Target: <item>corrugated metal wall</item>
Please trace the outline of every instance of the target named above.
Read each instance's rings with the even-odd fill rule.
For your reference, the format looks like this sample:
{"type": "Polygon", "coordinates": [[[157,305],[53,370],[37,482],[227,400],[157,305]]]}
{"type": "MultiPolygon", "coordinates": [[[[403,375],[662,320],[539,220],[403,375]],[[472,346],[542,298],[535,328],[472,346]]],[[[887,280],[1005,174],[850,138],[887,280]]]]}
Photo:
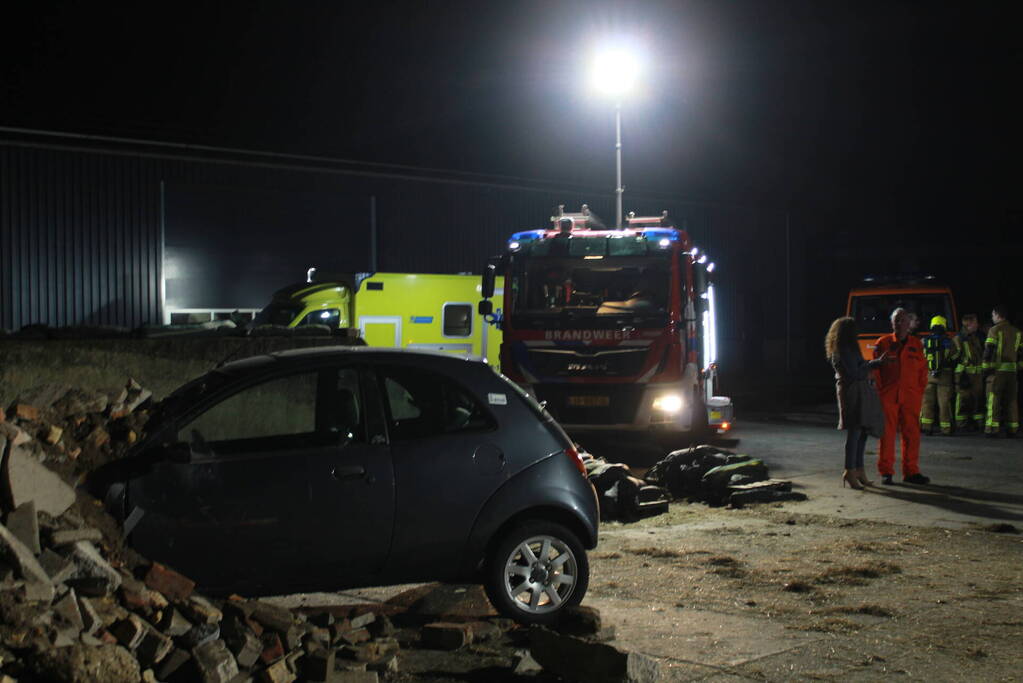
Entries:
{"type": "MultiPolygon", "coordinates": [[[[290,157],[216,154],[185,148],[146,148],[112,143],[99,150],[88,142],[0,139],[0,327],[13,330],[32,323],[55,325],[96,324],[131,326],[160,322],[163,230],[166,207],[161,205],[161,185],[172,203],[176,187],[223,187],[303,193],[341,193],[351,197],[376,198],[378,265],[380,271],[435,272],[479,272],[486,257],[499,251],[512,231],[545,226],[553,208],[561,202],[572,212],[585,202],[609,224],[614,220],[611,190],[549,189],[462,177],[448,178],[337,167],[290,157]]],[[[690,204],[626,195],[626,209],[652,216],[667,208],[672,216],[684,219],[695,241],[712,252],[732,281],[728,291],[738,298],[745,288],[776,284],[777,268],[763,267],[783,215],[745,208],[690,204]]],[[[341,228],[338,239],[366,253],[365,268],[369,269],[367,212],[354,217],[341,228]]],[[[258,240],[260,235],[248,235],[239,242],[239,257],[245,257],[246,240],[258,240]]]]}
{"type": "Polygon", "coordinates": [[[160,269],[159,184],[153,165],[136,159],[0,146],[0,326],[10,329],[34,323],[56,325],[83,324],[136,326],[158,318],[160,269]]]}

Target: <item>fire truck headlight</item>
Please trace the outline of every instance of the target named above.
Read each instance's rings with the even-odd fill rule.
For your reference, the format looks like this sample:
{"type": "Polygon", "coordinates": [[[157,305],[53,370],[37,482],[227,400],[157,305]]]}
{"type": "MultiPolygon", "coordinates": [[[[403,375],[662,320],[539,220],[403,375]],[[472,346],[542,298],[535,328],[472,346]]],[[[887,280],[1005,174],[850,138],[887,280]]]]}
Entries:
{"type": "Polygon", "coordinates": [[[670,244],[670,240],[667,238],[662,238],[658,243],[660,248],[667,248],[670,244]]]}
{"type": "Polygon", "coordinates": [[[652,406],[654,410],[662,411],[666,413],[673,414],[680,412],[683,405],[683,401],[681,396],[677,394],[665,394],[654,399],[652,406]]]}
{"type": "Polygon", "coordinates": [[[518,241],[513,241],[509,242],[508,247],[511,251],[515,251],[519,249],[521,245],[518,241]]]}

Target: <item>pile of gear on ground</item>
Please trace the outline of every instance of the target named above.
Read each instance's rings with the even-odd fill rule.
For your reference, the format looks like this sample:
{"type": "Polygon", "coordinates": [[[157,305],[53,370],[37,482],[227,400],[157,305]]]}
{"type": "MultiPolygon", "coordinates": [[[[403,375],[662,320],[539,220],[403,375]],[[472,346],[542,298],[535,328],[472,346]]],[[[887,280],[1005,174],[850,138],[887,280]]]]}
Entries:
{"type": "Polygon", "coordinates": [[[695,445],[688,448],[674,451],[650,468],[643,479],[635,478],[627,465],[609,462],[588,454],[583,455],[588,475],[598,493],[602,520],[630,521],[667,512],[670,499],[675,499],[736,507],[752,504],[805,499],[805,494],[794,492],[790,481],[771,479],[766,466],[761,460],[711,445],[695,445]]]}
{"type": "Polygon", "coordinates": [[[121,456],[140,438],[153,405],[150,392],[133,381],[111,392],[89,392],[53,384],[21,394],[6,411],[0,409],[0,508],[0,683],[29,680],[94,681],[200,681],[220,683],[314,681],[361,683],[460,668],[467,674],[485,665],[509,673],[561,676],[574,680],[619,681],[630,671],[631,680],[657,680],[657,660],[613,647],[614,627],[602,625],[598,611],[584,606],[568,609],[555,629],[523,628],[493,612],[479,587],[424,585],[381,603],[291,610],[269,601],[233,596],[222,600],[203,597],[189,578],[168,567],[140,556],[124,543],[123,530],[96,499],[76,487],[92,469],[121,456]],[[476,610],[458,610],[474,595],[476,610]]]}

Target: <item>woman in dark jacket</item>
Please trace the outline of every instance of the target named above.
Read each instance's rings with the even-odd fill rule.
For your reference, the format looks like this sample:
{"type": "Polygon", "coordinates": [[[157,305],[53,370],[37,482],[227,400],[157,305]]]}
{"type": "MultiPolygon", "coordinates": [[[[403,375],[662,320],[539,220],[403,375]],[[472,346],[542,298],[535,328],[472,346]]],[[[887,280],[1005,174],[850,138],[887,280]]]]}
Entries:
{"type": "Polygon", "coordinates": [[[839,416],[838,428],[847,430],[845,450],[845,468],[842,481],[855,490],[874,483],[866,479],[864,468],[864,453],[867,435],[880,437],[884,423],[883,415],[871,371],[886,360],[885,355],[869,362],[863,358],[857,342],[857,332],[854,318],[844,317],[835,320],[831,325],[825,339],[826,354],[835,371],[839,416]]]}

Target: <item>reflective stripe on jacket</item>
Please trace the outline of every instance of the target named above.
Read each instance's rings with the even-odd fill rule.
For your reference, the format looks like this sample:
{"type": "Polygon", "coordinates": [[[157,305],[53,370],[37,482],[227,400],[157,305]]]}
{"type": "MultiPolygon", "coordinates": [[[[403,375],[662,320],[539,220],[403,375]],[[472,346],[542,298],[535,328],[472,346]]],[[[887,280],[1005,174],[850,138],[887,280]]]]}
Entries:
{"type": "Polygon", "coordinates": [[[1023,355],[1020,350],[1023,345],[1023,333],[1008,322],[1004,320],[990,328],[985,343],[983,369],[1003,372],[1013,372],[1023,367],[1023,355]]]}

